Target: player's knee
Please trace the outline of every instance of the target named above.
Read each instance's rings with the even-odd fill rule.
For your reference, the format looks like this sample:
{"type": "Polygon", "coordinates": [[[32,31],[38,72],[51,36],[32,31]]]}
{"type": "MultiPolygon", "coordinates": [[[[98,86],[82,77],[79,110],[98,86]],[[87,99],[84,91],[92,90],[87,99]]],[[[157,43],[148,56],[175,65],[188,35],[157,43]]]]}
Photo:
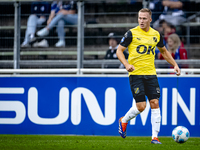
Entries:
{"type": "Polygon", "coordinates": [[[134,97],[136,101],[136,105],[138,110],[141,112],[146,108],[146,99],[144,94],[140,95],[134,97]]]}
{"type": "Polygon", "coordinates": [[[143,112],[146,107],[146,102],[138,102],[140,103],[136,103],[137,109],[141,112],[143,112]]]}
{"type": "Polygon", "coordinates": [[[157,99],[153,99],[151,100],[150,101],[150,105],[152,109],[159,108],[159,100],[157,99]]]}

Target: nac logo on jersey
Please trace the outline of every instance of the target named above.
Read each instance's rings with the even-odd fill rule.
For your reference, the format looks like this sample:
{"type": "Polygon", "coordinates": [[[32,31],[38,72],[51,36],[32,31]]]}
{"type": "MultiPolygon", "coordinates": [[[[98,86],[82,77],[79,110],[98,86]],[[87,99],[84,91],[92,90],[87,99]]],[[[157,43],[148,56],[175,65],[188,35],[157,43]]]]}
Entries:
{"type": "Polygon", "coordinates": [[[137,53],[142,54],[146,54],[144,53],[148,54],[152,53],[154,56],[154,52],[155,46],[154,47],[150,46],[148,48],[144,45],[139,45],[139,47],[138,45],[136,49],[137,53]]]}
{"type": "Polygon", "coordinates": [[[157,42],[157,38],[155,37],[153,37],[153,41],[156,42],[157,42]]]}

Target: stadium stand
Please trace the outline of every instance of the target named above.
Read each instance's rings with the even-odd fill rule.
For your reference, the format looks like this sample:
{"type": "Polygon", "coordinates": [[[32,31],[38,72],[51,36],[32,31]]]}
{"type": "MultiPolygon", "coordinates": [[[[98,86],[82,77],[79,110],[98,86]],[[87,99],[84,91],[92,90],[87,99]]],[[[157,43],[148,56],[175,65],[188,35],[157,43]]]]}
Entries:
{"type": "MultiPolygon", "coordinates": [[[[84,15],[85,19],[84,30],[84,60],[98,60],[102,61],[106,52],[107,46],[107,37],[108,33],[112,32],[116,32],[121,38],[128,29],[137,25],[137,11],[143,7],[142,1],[138,1],[131,3],[128,1],[121,2],[112,0],[114,1],[105,1],[99,2],[85,1],[84,5],[85,9],[85,14],[84,15]]],[[[64,67],[70,67],[72,61],[76,62],[77,58],[77,26],[66,26],[65,30],[68,36],[65,38],[66,42],[66,48],[54,48],[53,45],[57,42],[57,37],[56,30],[51,31],[49,36],[46,39],[48,40],[50,47],[48,48],[21,48],[20,53],[21,67],[32,67],[31,65],[35,63],[34,67],[43,67],[47,67],[46,63],[39,64],[38,62],[46,61],[54,63],[56,61],[63,60],[67,64],[64,67]],[[28,65],[23,65],[23,61],[26,62],[25,64],[30,64],[28,65]],[[26,63],[30,61],[31,63],[26,63]]],[[[2,2],[0,5],[0,50],[0,58],[1,68],[12,68],[13,53],[14,41],[14,11],[13,2],[2,2]],[[6,61],[10,61],[10,63],[5,63],[6,61]]],[[[199,15],[198,10],[199,12],[200,3],[197,1],[184,1],[184,10],[190,20],[181,26],[177,27],[179,33],[178,33],[185,45],[186,51],[187,49],[189,53],[189,59],[199,59],[200,57],[199,50],[200,32],[199,28],[200,24],[199,15]]],[[[27,19],[30,13],[30,2],[21,2],[21,41],[22,43],[25,32],[27,19]]],[[[91,63],[91,65],[83,65],[89,67],[93,67],[91,63]]],[[[58,64],[56,67],[63,67],[58,64]]],[[[104,65],[97,65],[101,67],[104,65]]]]}

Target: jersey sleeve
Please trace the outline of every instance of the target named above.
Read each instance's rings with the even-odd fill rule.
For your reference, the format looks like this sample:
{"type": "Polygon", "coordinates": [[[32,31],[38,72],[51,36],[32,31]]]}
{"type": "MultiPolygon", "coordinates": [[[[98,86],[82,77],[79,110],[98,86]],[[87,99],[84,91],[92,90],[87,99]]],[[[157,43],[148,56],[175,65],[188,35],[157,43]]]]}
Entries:
{"type": "Polygon", "coordinates": [[[161,34],[159,32],[160,36],[160,40],[157,44],[157,47],[162,47],[160,48],[164,47],[163,40],[163,38],[161,34]]]}
{"type": "Polygon", "coordinates": [[[132,33],[129,29],[129,31],[127,31],[121,40],[120,45],[125,46],[123,47],[128,47],[128,46],[132,41],[132,33]]]}

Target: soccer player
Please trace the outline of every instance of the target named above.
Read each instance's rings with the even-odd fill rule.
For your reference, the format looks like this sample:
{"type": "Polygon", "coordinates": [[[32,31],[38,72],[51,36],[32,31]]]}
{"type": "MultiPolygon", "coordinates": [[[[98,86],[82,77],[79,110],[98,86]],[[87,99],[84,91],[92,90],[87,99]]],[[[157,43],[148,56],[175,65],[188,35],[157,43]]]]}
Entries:
{"type": "Polygon", "coordinates": [[[151,10],[146,8],[142,8],[138,13],[138,21],[139,25],[137,27],[133,28],[126,32],[119,45],[117,50],[117,54],[118,58],[124,65],[126,69],[129,73],[129,78],[131,90],[134,98],[136,102],[136,105],[131,107],[129,111],[124,116],[119,119],[119,133],[123,139],[126,137],[126,128],[129,120],[134,118],[144,110],[146,106],[146,102],[145,95],[147,96],[150,103],[151,111],[152,136],[151,143],[156,144],[162,144],[158,138],[158,134],[160,130],[160,126],[161,118],[159,105],[160,89],[157,77],[154,63],[155,55],[155,47],[157,46],[162,55],[166,60],[169,63],[173,66],[177,76],[181,75],[180,74],[180,70],[177,64],[170,54],[167,50],[163,43],[163,39],[159,32],[150,27],[150,24],[152,20],[151,15],[152,15],[151,10]],[[123,52],[128,46],[129,55],[128,62],[125,58],[123,52]]]}

